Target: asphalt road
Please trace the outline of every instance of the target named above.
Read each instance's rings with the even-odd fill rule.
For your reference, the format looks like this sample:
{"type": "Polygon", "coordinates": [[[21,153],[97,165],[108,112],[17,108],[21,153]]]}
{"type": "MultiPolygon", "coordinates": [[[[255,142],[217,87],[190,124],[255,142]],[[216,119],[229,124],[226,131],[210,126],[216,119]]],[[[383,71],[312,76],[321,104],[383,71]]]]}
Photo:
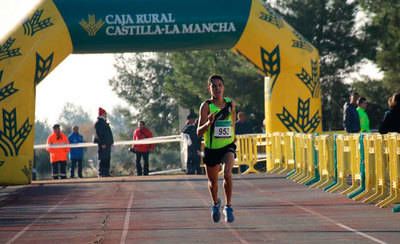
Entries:
{"type": "MultiPolygon", "coordinates": [[[[311,189],[276,175],[261,175],[235,176],[233,202],[236,220],[231,224],[223,222],[213,223],[210,216],[210,200],[205,176],[158,176],[111,178],[37,182],[28,186],[16,188],[14,192],[8,188],[0,190],[9,192],[0,202],[0,243],[162,243],[352,243],[400,243],[400,214],[392,213],[390,208],[380,209],[372,205],[356,202],[338,194],[327,193],[317,189],[311,189]]],[[[222,197],[222,180],[219,193],[222,197]]]]}

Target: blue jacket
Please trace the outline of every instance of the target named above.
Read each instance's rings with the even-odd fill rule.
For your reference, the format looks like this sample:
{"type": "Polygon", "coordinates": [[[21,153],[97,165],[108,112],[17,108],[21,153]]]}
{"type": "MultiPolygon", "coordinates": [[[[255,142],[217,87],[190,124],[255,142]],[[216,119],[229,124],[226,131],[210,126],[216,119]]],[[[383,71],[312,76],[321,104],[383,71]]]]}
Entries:
{"type": "MultiPolygon", "coordinates": [[[[82,148],[71,148],[69,155],[70,159],[83,159],[83,155],[84,149],[82,148]]],[[[68,138],[70,143],[70,144],[79,143],[80,143],[84,142],[83,137],[83,136],[78,133],[74,133],[74,132],[70,134],[68,138]]]]}

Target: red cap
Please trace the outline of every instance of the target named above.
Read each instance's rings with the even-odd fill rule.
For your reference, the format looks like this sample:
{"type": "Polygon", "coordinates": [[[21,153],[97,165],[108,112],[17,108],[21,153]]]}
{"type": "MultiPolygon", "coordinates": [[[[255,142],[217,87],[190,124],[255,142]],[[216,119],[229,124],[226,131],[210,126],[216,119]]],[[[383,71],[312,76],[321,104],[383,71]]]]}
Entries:
{"type": "Polygon", "coordinates": [[[102,108],[100,106],[98,112],[99,116],[103,116],[106,115],[106,111],[102,108]]]}

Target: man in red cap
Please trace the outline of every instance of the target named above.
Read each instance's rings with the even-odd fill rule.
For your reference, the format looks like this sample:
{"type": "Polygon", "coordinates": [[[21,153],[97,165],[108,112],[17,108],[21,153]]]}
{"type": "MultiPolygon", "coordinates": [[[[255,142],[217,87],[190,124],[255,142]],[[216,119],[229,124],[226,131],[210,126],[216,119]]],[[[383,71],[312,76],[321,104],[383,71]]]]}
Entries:
{"type": "Polygon", "coordinates": [[[114,143],[113,136],[109,123],[107,123],[107,113],[103,108],[99,107],[99,115],[96,123],[95,124],[95,130],[96,132],[95,141],[98,145],[99,170],[99,177],[110,177],[110,167],[111,151],[111,147],[114,143]]]}

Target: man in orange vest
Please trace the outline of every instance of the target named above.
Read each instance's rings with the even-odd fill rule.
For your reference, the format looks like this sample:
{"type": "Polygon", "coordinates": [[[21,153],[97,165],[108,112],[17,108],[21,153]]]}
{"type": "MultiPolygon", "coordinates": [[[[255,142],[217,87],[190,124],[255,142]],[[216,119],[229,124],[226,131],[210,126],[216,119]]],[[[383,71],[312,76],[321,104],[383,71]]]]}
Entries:
{"type": "MultiPolygon", "coordinates": [[[[53,180],[54,179],[66,179],[66,168],[68,152],[70,151],[70,147],[60,148],[54,148],[48,147],[47,150],[49,152],[50,156],[50,161],[52,165],[53,180]]],[[[61,132],[59,124],[55,124],[53,127],[53,133],[49,136],[47,140],[47,144],[50,146],[55,145],[65,144],[69,144],[69,141],[66,135],[61,132]]]]}

